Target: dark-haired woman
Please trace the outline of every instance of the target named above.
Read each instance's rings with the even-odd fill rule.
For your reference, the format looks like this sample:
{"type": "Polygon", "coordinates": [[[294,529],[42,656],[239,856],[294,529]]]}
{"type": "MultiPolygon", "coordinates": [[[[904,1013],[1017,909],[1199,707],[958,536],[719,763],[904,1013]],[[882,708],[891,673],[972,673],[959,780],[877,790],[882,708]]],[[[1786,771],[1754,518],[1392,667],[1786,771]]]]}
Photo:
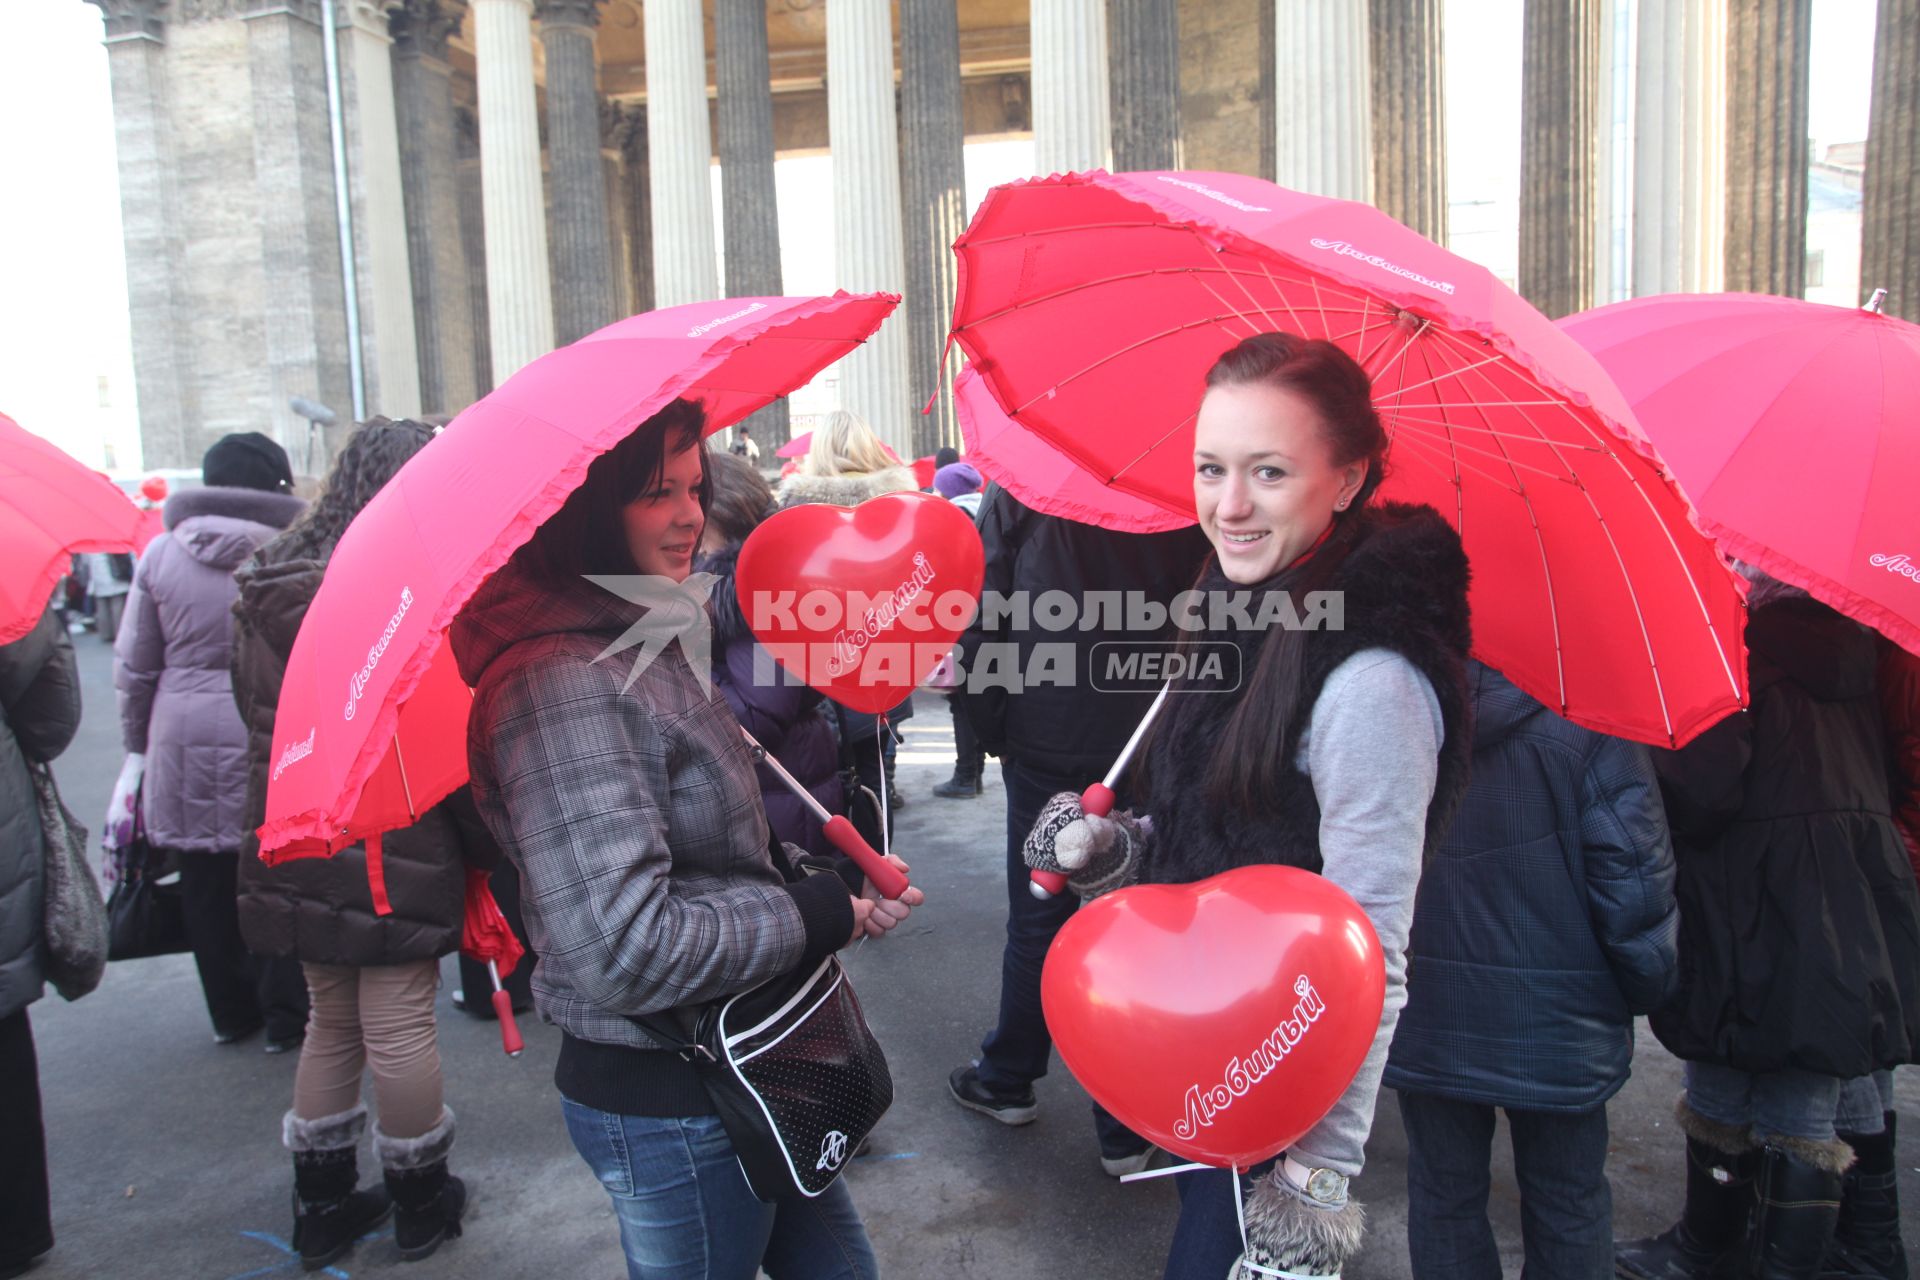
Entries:
{"type": "Polygon", "coordinates": [[[523,913],[539,960],[532,981],[537,1010],[563,1030],[555,1075],[571,1139],[614,1203],[631,1280],[749,1280],[761,1268],[778,1280],[870,1279],[878,1269],[844,1180],[815,1199],[765,1204],[754,1198],[693,1066],[636,1026],[631,1017],[694,1008],[818,961],[859,936],[878,936],[905,917],[918,889],[901,902],[875,901],[838,875],[793,876],[798,853],[771,841],[752,761],[727,702],[693,673],[678,643],[638,652],[616,646],[642,608],[699,626],[698,600],[684,590],[708,515],[701,408],[677,401],[592,463],[581,486],[469,603],[450,633],[460,668],[476,692],[468,740],[474,795],[483,817],[521,873],[523,913]],[[627,578],[627,598],[584,580],[585,573],[627,578]]]}
{"type": "Polygon", "coordinates": [[[239,926],[253,954],[300,961],[310,996],[310,1014],[282,1140],[294,1156],[295,1246],[309,1270],[328,1266],[392,1209],[402,1258],[424,1258],[459,1230],[465,1186],[446,1171],[455,1117],[445,1105],[434,1013],[440,957],[457,948],[461,939],[466,866],[491,866],[499,855],[463,788],[408,828],[385,837],[385,870],[393,911],[375,913],[363,847],[270,867],[258,861],[256,831],[264,818],[275,714],[293,643],[338,542],[352,520],[407,461],[433,440],[433,430],[422,423],[375,418],[362,425],[344,445],[321,494],[298,522],[262,547],[239,572],[233,671],[234,696],[248,731],[247,832],[239,869],[239,926]],[[372,1144],[383,1169],[384,1190],[357,1190],[356,1146],[369,1117],[361,1098],[362,1073],[370,1066],[378,1112],[372,1144]]]}
{"type": "MultiPolygon", "coordinates": [[[[1299,1275],[1334,1275],[1360,1247],[1364,1221],[1347,1183],[1361,1172],[1379,1081],[1404,993],[1405,949],[1420,868],[1464,790],[1470,738],[1464,668],[1469,635],[1466,561],[1455,532],[1431,508],[1369,502],[1381,480],[1386,443],[1363,370],[1333,344],[1275,333],[1246,339],[1220,358],[1209,373],[1195,429],[1194,480],[1197,513],[1214,550],[1199,583],[1210,628],[1189,640],[1234,643],[1243,664],[1237,688],[1221,689],[1190,681],[1163,707],[1131,786],[1140,812],[1086,817],[1070,792],[1050,800],[1027,843],[1029,865],[1064,869],[1083,898],[1133,882],[1186,883],[1255,863],[1282,863],[1322,874],[1349,892],[1373,922],[1386,957],[1387,997],[1372,1049],[1353,1082],[1325,1118],[1270,1167],[1257,1168],[1247,1206],[1246,1262],[1299,1275]],[[1311,622],[1318,592],[1338,593],[1341,625],[1299,630],[1274,621],[1294,615],[1311,622]],[[1233,628],[1233,613],[1212,606],[1251,591],[1253,628],[1233,628]]],[[[1180,1280],[1259,1276],[1235,1262],[1242,1246],[1229,1172],[1181,1174],[1181,1213],[1165,1275],[1180,1280]]]]}
{"type": "MultiPolygon", "coordinates": [[[[742,543],[774,507],[773,492],[759,471],[738,455],[712,452],[707,459],[711,502],[697,570],[714,575],[710,599],[713,622],[713,678],[736,718],[830,814],[844,811],[836,735],[822,711],[824,695],[778,670],[750,631],[736,593],[735,576],[742,543]]],[[[822,833],[822,823],[765,763],[756,766],[763,802],[774,837],[816,855],[833,856],[834,848],[822,833]]]]}

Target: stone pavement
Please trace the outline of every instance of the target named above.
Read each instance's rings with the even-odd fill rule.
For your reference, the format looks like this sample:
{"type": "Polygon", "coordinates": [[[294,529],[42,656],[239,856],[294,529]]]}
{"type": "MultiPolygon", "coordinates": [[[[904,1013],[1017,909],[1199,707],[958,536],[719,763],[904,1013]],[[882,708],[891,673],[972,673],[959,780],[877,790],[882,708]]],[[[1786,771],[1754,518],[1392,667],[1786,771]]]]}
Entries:
{"type": "MultiPolygon", "coordinates": [[[[922,695],[901,756],[900,783],[911,801],[900,813],[898,845],[930,899],[898,934],[854,953],[849,966],[894,1069],[898,1098],[865,1156],[848,1173],[886,1274],[899,1280],[1030,1280],[1064,1276],[1151,1280],[1159,1275],[1177,1203],[1166,1182],[1119,1186],[1100,1173],[1084,1094],[1058,1066],[1039,1086],[1041,1119],[1017,1130],[958,1109],[946,1095],[946,1072],[973,1054],[995,1008],[1004,910],[1004,794],[995,769],[981,800],[940,801],[927,792],[950,771],[952,739],[944,702],[922,695]]],[[[33,1274],[36,1280],[221,1280],[301,1274],[288,1248],[290,1168],[278,1136],[296,1062],[260,1053],[260,1043],[215,1047],[187,956],[113,965],[100,991],[71,1006],[51,994],[31,1009],[47,1110],[57,1248],[33,1274]]],[[[465,1235],[404,1272],[408,1280],[617,1280],[623,1271],[611,1209],[566,1139],[550,1077],[558,1033],[524,1016],[525,1056],[507,1060],[494,1026],[460,1015],[447,1001],[457,970],[447,962],[440,1011],[448,1100],[460,1119],[453,1167],[470,1182],[472,1205],[465,1235]]],[[[1678,1067],[1643,1030],[1635,1075],[1612,1107],[1616,1228],[1626,1235],[1661,1229],[1678,1209],[1682,1154],[1671,1116],[1678,1067]]],[[[119,766],[118,731],[106,646],[89,634],[77,636],[87,705],[80,737],[55,767],[70,808],[96,828],[119,766]]],[[[1409,1276],[1404,1226],[1404,1141],[1392,1096],[1384,1095],[1358,1196],[1367,1203],[1373,1228],[1350,1280],[1409,1276]]],[[[1920,1194],[1914,1116],[1920,1112],[1920,1084],[1902,1074],[1902,1193],[1911,1240],[1920,1194]]],[[[1499,1137],[1492,1210],[1507,1270],[1520,1268],[1517,1194],[1499,1137]]],[[[396,1273],[390,1227],[325,1274],[337,1277],[396,1273]]]]}

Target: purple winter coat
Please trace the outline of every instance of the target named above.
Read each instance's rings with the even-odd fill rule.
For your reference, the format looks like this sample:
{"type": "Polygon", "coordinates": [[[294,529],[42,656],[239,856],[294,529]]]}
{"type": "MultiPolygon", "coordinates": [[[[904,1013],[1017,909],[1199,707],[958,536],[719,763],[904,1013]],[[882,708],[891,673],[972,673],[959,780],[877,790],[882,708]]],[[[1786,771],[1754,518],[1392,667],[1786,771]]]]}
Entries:
{"type": "Polygon", "coordinates": [[[141,801],[148,838],[158,847],[194,851],[235,851],[242,845],[248,770],[247,735],[234,702],[230,674],[234,624],[231,610],[237,594],[233,573],[261,545],[303,512],[306,503],[292,496],[238,488],[209,487],[178,492],[165,502],[164,529],[139,559],[115,648],[114,670],[125,751],[147,754],[141,801]]]}

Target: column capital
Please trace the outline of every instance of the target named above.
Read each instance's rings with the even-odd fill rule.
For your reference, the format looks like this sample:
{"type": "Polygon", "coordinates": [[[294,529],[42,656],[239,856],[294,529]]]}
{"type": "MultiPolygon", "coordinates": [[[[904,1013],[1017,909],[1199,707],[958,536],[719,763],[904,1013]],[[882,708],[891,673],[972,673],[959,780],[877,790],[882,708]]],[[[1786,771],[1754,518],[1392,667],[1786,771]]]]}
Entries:
{"type": "Polygon", "coordinates": [[[196,16],[213,17],[236,16],[247,19],[289,16],[317,27],[322,24],[322,10],[319,0],[178,0],[183,7],[182,20],[196,16]]]}
{"type": "Polygon", "coordinates": [[[608,99],[600,103],[600,116],[603,147],[620,152],[624,156],[631,156],[637,144],[644,151],[646,123],[646,107],[640,103],[608,99]]]}
{"type": "Polygon", "coordinates": [[[395,44],[395,52],[401,56],[420,56],[439,61],[446,61],[448,40],[460,29],[467,11],[465,0],[398,0],[390,6],[388,19],[390,32],[395,44]]]}
{"type": "Polygon", "coordinates": [[[605,0],[536,0],[535,13],[543,28],[564,26],[584,28],[590,31],[599,25],[601,7],[605,0]]]}
{"type": "Polygon", "coordinates": [[[108,43],[130,39],[145,39],[162,43],[170,0],[85,0],[101,9],[105,23],[105,39],[108,43]]]}

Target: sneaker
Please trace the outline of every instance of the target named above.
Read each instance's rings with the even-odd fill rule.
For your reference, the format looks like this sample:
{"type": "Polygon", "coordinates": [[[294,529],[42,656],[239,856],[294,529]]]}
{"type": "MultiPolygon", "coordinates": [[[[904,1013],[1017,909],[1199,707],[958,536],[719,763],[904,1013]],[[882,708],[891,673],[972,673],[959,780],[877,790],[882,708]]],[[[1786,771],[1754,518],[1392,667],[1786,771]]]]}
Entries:
{"type": "Polygon", "coordinates": [[[305,1034],[304,1031],[285,1037],[270,1037],[263,1047],[263,1053],[270,1055],[279,1055],[299,1051],[304,1044],[305,1034]]]}
{"type": "Polygon", "coordinates": [[[245,1027],[233,1029],[215,1029],[214,1042],[218,1045],[226,1046],[239,1043],[249,1038],[262,1029],[264,1023],[256,1023],[245,1027]]]}
{"type": "Polygon", "coordinates": [[[1148,1145],[1138,1151],[1117,1155],[1102,1154],[1100,1160],[1103,1171],[1107,1176],[1118,1179],[1145,1171],[1160,1153],[1156,1146],[1148,1145]]]}
{"type": "Polygon", "coordinates": [[[1030,1087],[1017,1094],[1001,1094],[990,1091],[980,1080],[976,1066],[970,1065],[953,1070],[949,1078],[950,1093],[959,1105],[1011,1126],[1018,1126],[1032,1122],[1037,1116],[1037,1102],[1030,1087]]]}

